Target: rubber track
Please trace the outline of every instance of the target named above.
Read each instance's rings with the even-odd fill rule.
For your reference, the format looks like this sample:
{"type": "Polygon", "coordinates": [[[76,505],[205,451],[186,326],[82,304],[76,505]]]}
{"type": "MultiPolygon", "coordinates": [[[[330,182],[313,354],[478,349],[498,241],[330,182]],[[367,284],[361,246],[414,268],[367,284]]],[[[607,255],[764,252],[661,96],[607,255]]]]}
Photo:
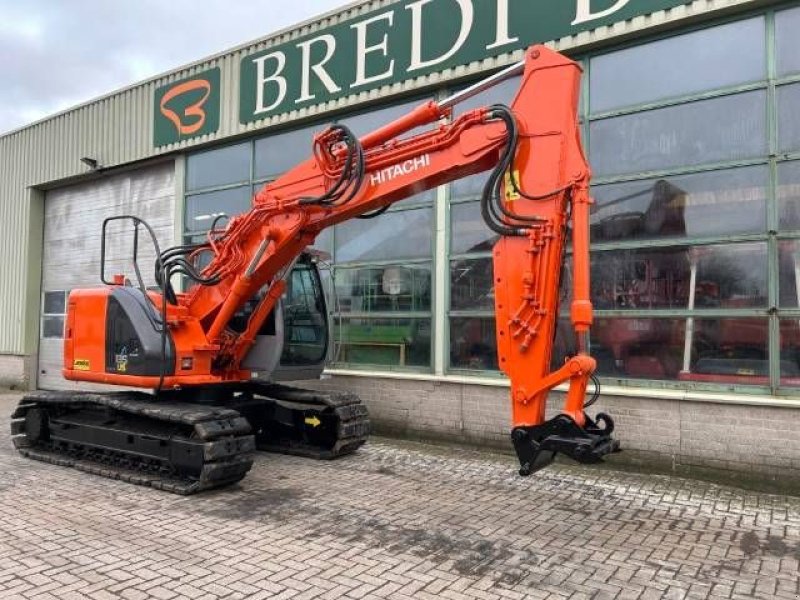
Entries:
{"type": "Polygon", "coordinates": [[[78,392],[38,392],[23,397],[12,416],[11,430],[13,443],[23,456],[61,466],[67,466],[106,477],[184,495],[232,484],[241,480],[251,468],[253,461],[252,452],[255,448],[255,441],[248,422],[233,409],[178,403],[153,402],[151,395],[135,392],[124,392],[101,394],[78,392]],[[186,425],[193,438],[204,441],[204,464],[198,477],[190,479],[179,478],[149,464],[136,455],[117,451],[99,451],[85,445],[73,444],[74,455],[56,451],[46,443],[32,445],[25,432],[25,415],[36,406],[44,409],[67,408],[77,409],[97,406],[106,407],[120,412],[165,422],[186,425]]]}
{"type": "Polygon", "coordinates": [[[270,384],[251,382],[248,387],[254,394],[270,401],[275,401],[288,408],[296,410],[319,409],[334,415],[337,420],[336,442],[330,448],[323,448],[295,441],[284,444],[259,443],[257,449],[324,460],[330,460],[352,453],[367,441],[371,430],[371,426],[367,409],[356,394],[344,392],[332,392],[311,390],[277,384],[270,384]]]}

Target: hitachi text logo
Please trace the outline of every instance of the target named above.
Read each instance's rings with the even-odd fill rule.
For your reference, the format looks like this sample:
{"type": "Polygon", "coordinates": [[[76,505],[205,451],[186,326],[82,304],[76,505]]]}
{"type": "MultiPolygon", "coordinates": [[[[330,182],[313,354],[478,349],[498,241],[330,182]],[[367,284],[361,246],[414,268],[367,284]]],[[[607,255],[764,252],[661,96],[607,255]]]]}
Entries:
{"type": "Polygon", "coordinates": [[[401,176],[410,174],[421,168],[430,166],[430,154],[425,154],[414,158],[406,160],[400,163],[384,168],[379,171],[370,174],[370,182],[373,186],[385,183],[401,176]]]}

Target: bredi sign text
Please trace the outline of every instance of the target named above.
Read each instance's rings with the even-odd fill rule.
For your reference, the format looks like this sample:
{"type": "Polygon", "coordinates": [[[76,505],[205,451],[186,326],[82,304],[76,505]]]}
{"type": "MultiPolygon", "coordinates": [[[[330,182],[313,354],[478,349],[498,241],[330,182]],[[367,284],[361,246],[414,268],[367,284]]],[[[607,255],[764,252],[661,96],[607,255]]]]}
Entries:
{"type": "Polygon", "coordinates": [[[405,0],[292,41],[243,57],[240,66],[240,122],[245,123],[371,89],[525,47],[533,43],[549,40],[686,3],[686,0],[405,0]]]}

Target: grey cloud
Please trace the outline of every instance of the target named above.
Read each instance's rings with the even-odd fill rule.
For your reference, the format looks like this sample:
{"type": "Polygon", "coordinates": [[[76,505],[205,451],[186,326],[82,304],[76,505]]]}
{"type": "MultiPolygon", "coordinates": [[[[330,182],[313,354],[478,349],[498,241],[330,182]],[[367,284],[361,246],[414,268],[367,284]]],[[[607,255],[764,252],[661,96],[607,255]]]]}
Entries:
{"type": "Polygon", "coordinates": [[[0,0],[0,111],[0,132],[7,131],[47,115],[137,81],[265,35],[345,4],[345,0],[304,0],[300,3],[271,0],[26,0],[0,0]]]}

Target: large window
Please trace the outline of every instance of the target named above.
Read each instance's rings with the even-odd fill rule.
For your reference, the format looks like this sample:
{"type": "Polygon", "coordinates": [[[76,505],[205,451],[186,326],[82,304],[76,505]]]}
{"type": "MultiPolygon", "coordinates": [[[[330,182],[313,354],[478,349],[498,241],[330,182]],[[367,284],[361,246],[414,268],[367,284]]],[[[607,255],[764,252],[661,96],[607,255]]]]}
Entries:
{"type": "MultiPolygon", "coordinates": [[[[434,209],[435,191],[428,191],[399,202],[383,215],[372,219],[354,219],[336,226],[333,231],[334,364],[383,369],[414,369],[428,371],[432,370],[433,328],[433,279],[434,209]]],[[[342,117],[341,121],[359,137],[407,113],[422,101],[417,100],[356,115],[342,117]]]]}
{"type": "MultiPolygon", "coordinates": [[[[800,389],[800,57],[800,6],[708,25],[580,57],[585,72],[580,113],[584,142],[593,170],[591,219],[593,299],[597,316],[591,339],[601,376],[618,383],[658,380],[660,386],[767,391],[800,389]]],[[[331,270],[324,275],[334,327],[333,362],[334,366],[482,375],[497,374],[491,249],[497,238],[480,219],[479,199],[487,174],[479,174],[400,202],[379,218],[346,222],[319,236],[316,246],[332,254],[331,270]]],[[[313,133],[325,127],[323,122],[188,157],[185,232],[191,237],[203,232],[223,212],[233,215],[248,208],[252,192],[309,156],[313,133]]],[[[385,106],[339,119],[360,136],[411,110],[420,100],[385,106]]],[[[557,366],[574,347],[568,319],[570,271],[566,268],[553,364],[557,366]]],[[[455,113],[496,102],[511,103],[519,80],[510,80],[458,106],[455,113]]],[[[458,88],[435,90],[442,97],[458,88]]]]}
{"type": "MultiPolygon", "coordinates": [[[[706,28],[588,58],[589,96],[585,135],[595,176],[593,190],[597,202],[591,218],[593,297],[598,319],[591,338],[601,374],[616,379],[659,379],[697,386],[728,385],[776,388],[800,367],[780,349],[794,339],[790,325],[779,327],[778,284],[769,274],[781,270],[780,278],[793,281],[791,247],[778,241],[778,217],[793,222],[796,212],[789,185],[782,195],[773,193],[775,172],[792,179],[791,150],[800,146],[796,114],[800,109],[800,95],[769,69],[792,62],[774,54],[789,51],[783,20],[794,16],[778,12],[706,28]],[[770,48],[767,32],[775,18],[776,44],[770,48]],[[771,159],[771,147],[787,153],[771,159]],[[773,118],[779,121],[776,134],[768,126],[773,118]]],[[[791,303],[791,291],[782,294],[791,303]]]]}
{"type": "MultiPolygon", "coordinates": [[[[665,385],[702,387],[735,386],[753,390],[800,386],[800,303],[800,73],[797,36],[800,7],[708,27],[596,55],[581,57],[588,76],[584,81],[582,111],[584,142],[593,168],[592,251],[592,297],[597,317],[591,341],[601,375],[616,381],[663,380],[665,385]],[[767,33],[774,26],[774,44],[767,33]]],[[[449,362],[451,370],[496,370],[491,249],[496,236],[483,225],[476,202],[483,181],[479,176],[449,186],[449,362]]],[[[553,366],[575,349],[568,321],[567,270],[553,366]]],[[[514,88],[489,92],[485,99],[490,102],[509,100],[514,88]]]]}

